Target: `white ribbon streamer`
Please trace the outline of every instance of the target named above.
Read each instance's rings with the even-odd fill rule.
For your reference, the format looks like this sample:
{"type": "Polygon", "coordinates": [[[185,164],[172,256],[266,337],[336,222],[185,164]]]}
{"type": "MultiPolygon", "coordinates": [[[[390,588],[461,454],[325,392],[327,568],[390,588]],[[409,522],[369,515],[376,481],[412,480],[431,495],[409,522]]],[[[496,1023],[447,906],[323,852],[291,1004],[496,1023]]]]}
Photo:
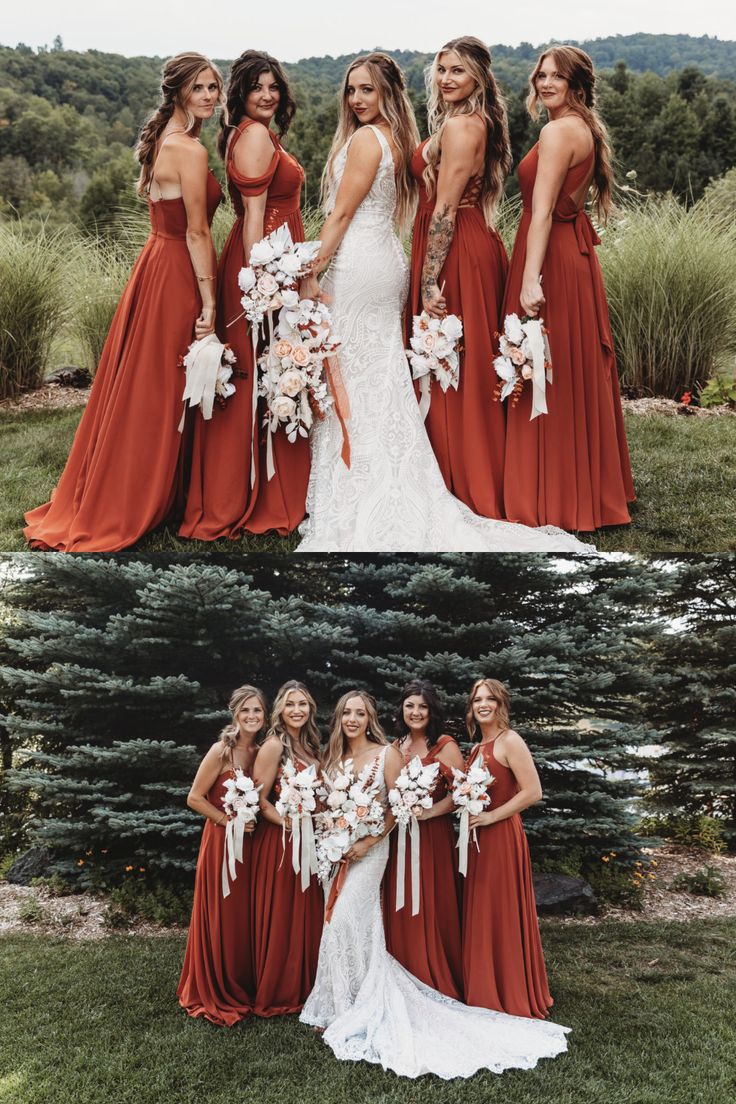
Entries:
{"type": "Polygon", "coordinates": [[[421,377],[419,382],[420,398],[419,408],[422,419],[425,421],[431,404],[431,381],[429,373],[427,374],[421,377]]]}
{"type": "Polygon", "coordinates": [[[218,374],[222,358],[224,346],[212,332],[203,338],[193,342],[183,360],[186,373],[186,380],[182,400],[185,406],[178,428],[180,434],[184,428],[187,402],[190,408],[199,405],[204,419],[209,421],[212,416],[218,374]]]}
{"type": "Polygon", "coordinates": [[[258,404],[258,381],[257,348],[259,333],[259,326],[251,324],[252,353],[253,375],[251,420],[251,458],[250,485],[253,489],[256,476],[256,454],[258,439],[257,410],[258,404]]]}
{"type": "Polygon", "coordinates": [[[458,840],[456,845],[459,851],[459,871],[461,875],[466,876],[467,872],[469,833],[469,813],[467,809],[463,809],[460,815],[459,833],[458,840]]]}
{"type": "Polygon", "coordinates": [[[302,892],[306,891],[309,887],[312,874],[317,874],[317,856],[312,817],[310,813],[305,813],[301,816],[303,821],[301,835],[301,886],[302,892]]]}
{"type": "Polygon", "coordinates": [[[221,875],[223,897],[227,898],[230,893],[229,875],[230,880],[235,881],[237,877],[236,862],[243,862],[243,846],[245,826],[245,820],[238,814],[236,817],[229,819],[225,828],[225,842],[221,875]]]}
{"type": "MultiPolygon", "coordinates": [[[[421,889],[420,870],[420,824],[416,817],[412,816],[409,822],[410,872],[412,900],[412,916],[419,914],[421,889]]],[[[397,846],[397,867],[396,900],[395,912],[404,908],[405,898],[405,859],[407,828],[402,822],[399,826],[399,832],[397,846]]]]}
{"type": "Polygon", "coordinates": [[[546,353],[548,349],[541,322],[536,318],[520,324],[526,336],[532,353],[532,405],[530,420],[548,412],[546,401],[546,381],[552,382],[552,368],[545,369],[546,353]]]}

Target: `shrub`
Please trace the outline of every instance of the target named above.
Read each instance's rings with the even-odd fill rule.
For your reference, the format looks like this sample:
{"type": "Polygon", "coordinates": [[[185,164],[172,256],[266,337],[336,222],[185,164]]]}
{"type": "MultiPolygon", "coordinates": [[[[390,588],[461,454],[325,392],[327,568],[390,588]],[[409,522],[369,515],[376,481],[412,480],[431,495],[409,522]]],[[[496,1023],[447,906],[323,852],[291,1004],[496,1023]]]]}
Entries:
{"type": "Polygon", "coordinates": [[[701,390],[698,399],[700,405],[706,408],[724,405],[736,405],[736,378],[726,374],[717,374],[711,378],[701,390]]]}
{"type": "Polygon", "coordinates": [[[30,894],[20,907],[18,915],[21,922],[25,924],[36,924],[41,922],[44,918],[44,911],[38,899],[34,894],[30,894]]]}
{"type": "Polygon", "coordinates": [[[78,342],[87,367],[93,375],[96,370],[113,317],[130,272],[130,265],[114,245],[103,239],[91,240],[83,239],[77,242],[70,258],[69,277],[75,289],[71,331],[78,342]]]}
{"type": "Polygon", "coordinates": [[[692,390],[731,363],[736,352],[736,229],[731,219],[704,200],[686,210],[673,196],[648,199],[638,206],[629,206],[604,235],[599,257],[603,267],[621,384],[628,392],[678,398],[686,390],[692,390]]]}
{"type": "Polygon", "coordinates": [[[723,821],[706,815],[684,815],[656,816],[652,815],[643,818],[637,827],[638,834],[650,838],[663,838],[684,846],[695,847],[708,852],[719,853],[725,849],[723,821]]]}
{"type": "Polygon", "coordinates": [[[108,906],[104,916],[104,925],[114,928],[127,928],[137,919],[166,926],[189,923],[192,905],[192,890],[176,888],[161,884],[146,884],[144,880],[130,879],[110,892],[108,906]]]}
{"type": "Polygon", "coordinates": [[[586,866],[583,875],[588,881],[600,902],[616,907],[640,911],[643,906],[643,889],[645,878],[655,878],[654,872],[645,870],[642,862],[638,860],[632,865],[616,862],[616,853],[612,852],[602,856],[599,864],[586,866]]]}
{"type": "Polygon", "coordinates": [[[0,224],[0,400],[40,385],[48,367],[52,344],[67,312],[67,297],[65,279],[69,236],[67,231],[49,231],[43,223],[24,228],[20,223],[0,224]]]}
{"type": "Polygon", "coordinates": [[[721,898],[727,895],[727,881],[715,867],[707,866],[690,874],[682,873],[677,875],[670,886],[672,890],[684,891],[694,895],[721,898]]]}
{"type": "Polygon", "coordinates": [[[736,219],[736,167],[732,167],[722,176],[711,181],[705,191],[703,201],[720,213],[725,215],[732,219],[736,219]]]}

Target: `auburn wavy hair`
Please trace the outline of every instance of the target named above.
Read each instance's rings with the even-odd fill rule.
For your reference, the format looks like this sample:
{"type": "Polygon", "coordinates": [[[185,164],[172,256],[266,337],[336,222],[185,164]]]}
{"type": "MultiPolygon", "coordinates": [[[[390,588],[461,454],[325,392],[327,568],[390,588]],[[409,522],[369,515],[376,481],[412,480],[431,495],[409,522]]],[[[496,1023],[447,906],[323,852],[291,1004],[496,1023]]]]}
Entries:
{"type": "Polygon", "coordinates": [[[185,131],[190,131],[195,125],[195,117],[186,109],[186,103],[196,82],[198,74],[205,68],[211,68],[218,84],[218,104],[223,103],[223,79],[217,67],[206,57],[198,53],[188,52],[177,55],[166,61],[163,67],[161,82],[161,102],[142,128],[135,149],[135,156],[142,166],[136,188],[137,193],[142,196],[146,195],[152,178],[157,143],[164,129],[172,117],[177,106],[186,113],[187,120],[185,131]]]}
{"type": "Polygon", "coordinates": [[[348,91],[351,73],[361,65],[368,70],[371,82],[377,90],[380,114],[389,126],[393,144],[400,153],[399,165],[395,168],[396,202],[396,222],[398,231],[403,234],[408,230],[415,210],[417,188],[410,169],[412,157],[420,140],[413,109],[407,93],[405,79],[399,66],[389,55],[382,52],[374,52],[353,60],[346,71],[339,97],[339,112],[338,123],[322,178],[322,204],[327,208],[334,179],[334,162],[338,153],[361,125],[348,103],[348,91]]]}
{"type": "Polygon", "coordinates": [[[230,753],[237,743],[240,733],[237,717],[238,713],[246,701],[252,697],[258,698],[264,712],[264,727],[268,708],[265,695],[260,689],[248,684],[244,684],[233,691],[229,700],[228,705],[231,715],[231,721],[222,729],[219,739],[222,745],[221,754],[224,759],[230,753]]]}
{"type": "Polygon", "coordinates": [[[479,202],[488,226],[492,224],[512,162],[506,103],[497,85],[491,66],[491,54],[487,45],[474,36],[463,36],[447,42],[440,50],[426,71],[428,123],[430,138],[424,153],[427,164],[423,174],[423,181],[429,196],[435,195],[443,130],[448,119],[458,115],[479,115],[485,122],[487,135],[484,163],[480,183],[479,202]],[[443,55],[451,51],[455,52],[475,82],[475,88],[462,103],[447,104],[441,96],[438,77],[438,66],[443,55]]]}
{"type": "Polygon", "coordinates": [[[225,108],[220,121],[221,128],[218,140],[218,151],[224,160],[230,132],[240,124],[246,114],[245,104],[248,96],[256,86],[261,75],[270,71],[273,75],[279,90],[279,103],[274,117],[279,136],[283,138],[290,126],[297,108],[296,102],[282,65],[268,53],[248,49],[233,62],[225,96],[225,108]]]}
{"type": "Polygon", "coordinates": [[[612,153],[607,130],[596,108],[596,75],[591,57],[579,48],[567,45],[557,45],[540,55],[529,79],[530,90],[526,102],[527,109],[533,120],[539,117],[541,106],[537,88],[537,78],[546,59],[552,60],[556,70],[568,83],[567,102],[571,109],[581,117],[590,129],[594,140],[595,158],[593,181],[593,201],[599,221],[606,222],[612,206],[612,190],[613,182],[612,153]]]}
{"type": "Polygon", "coordinates": [[[482,677],[475,681],[469,693],[466,703],[466,726],[470,740],[475,741],[479,740],[481,736],[480,728],[473,714],[473,700],[479,688],[483,686],[487,689],[497,703],[496,716],[504,727],[506,729],[510,727],[510,695],[507,686],[497,679],[482,677]]]}
{"type": "Polygon", "coordinates": [[[343,714],[348,700],[354,697],[358,697],[363,701],[368,717],[367,739],[380,746],[388,743],[386,735],[379,721],[374,698],[368,692],[358,689],[352,689],[343,694],[338,701],[331,718],[330,733],[326,752],[323,759],[322,769],[329,774],[336,770],[348,750],[348,742],[343,729],[343,714]]]}

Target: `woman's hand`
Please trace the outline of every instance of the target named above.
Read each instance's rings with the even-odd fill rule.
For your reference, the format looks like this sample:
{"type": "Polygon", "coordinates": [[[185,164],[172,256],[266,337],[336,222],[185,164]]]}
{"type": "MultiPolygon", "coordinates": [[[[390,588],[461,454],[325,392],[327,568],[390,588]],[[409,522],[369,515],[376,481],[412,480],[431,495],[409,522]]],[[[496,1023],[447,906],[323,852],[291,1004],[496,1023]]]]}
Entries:
{"type": "Polygon", "coordinates": [[[256,827],[256,821],[247,821],[244,826],[244,830],[247,834],[251,834],[255,831],[256,827]]]}
{"type": "Polygon", "coordinates": [[[469,817],[469,827],[472,829],[488,826],[496,822],[495,810],[488,810],[482,813],[469,817]]]}
{"type": "Polygon", "coordinates": [[[526,279],[523,281],[520,299],[521,308],[524,313],[532,317],[536,317],[540,309],[545,304],[545,298],[542,290],[541,279],[538,275],[535,279],[526,279]]]}
{"type": "Polygon", "coordinates": [[[299,295],[300,299],[308,298],[317,301],[321,300],[322,294],[321,286],[315,275],[312,274],[302,279],[299,286],[299,295]]]}
{"type": "Polygon", "coordinates": [[[436,282],[427,287],[423,294],[422,301],[423,308],[431,317],[440,318],[446,317],[447,309],[446,299],[436,282]]]}
{"type": "Polygon", "coordinates": [[[288,815],[281,818],[281,826],[288,832],[292,832],[292,826],[291,819],[288,815]]]}
{"type": "Polygon", "coordinates": [[[195,323],[195,338],[198,340],[214,332],[215,328],[215,306],[210,307],[203,307],[201,312],[195,323]]]}
{"type": "Polygon", "coordinates": [[[348,862],[357,861],[364,857],[376,841],[374,837],[364,837],[353,844],[346,853],[345,857],[348,862]]]}
{"type": "Polygon", "coordinates": [[[425,821],[433,818],[434,814],[434,807],[429,808],[425,808],[421,806],[417,806],[412,812],[416,819],[420,821],[425,821]]]}

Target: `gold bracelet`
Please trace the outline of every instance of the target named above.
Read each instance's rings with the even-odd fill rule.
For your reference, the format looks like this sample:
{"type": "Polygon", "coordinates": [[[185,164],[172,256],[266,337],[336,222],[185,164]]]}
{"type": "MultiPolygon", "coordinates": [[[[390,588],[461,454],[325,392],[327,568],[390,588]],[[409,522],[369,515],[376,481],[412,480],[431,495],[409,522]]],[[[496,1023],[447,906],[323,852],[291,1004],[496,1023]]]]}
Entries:
{"type": "Polygon", "coordinates": [[[213,281],[217,278],[215,275],[205,276],[197,275],[197,280],[201,282],[209,281],[213,281]]]}

